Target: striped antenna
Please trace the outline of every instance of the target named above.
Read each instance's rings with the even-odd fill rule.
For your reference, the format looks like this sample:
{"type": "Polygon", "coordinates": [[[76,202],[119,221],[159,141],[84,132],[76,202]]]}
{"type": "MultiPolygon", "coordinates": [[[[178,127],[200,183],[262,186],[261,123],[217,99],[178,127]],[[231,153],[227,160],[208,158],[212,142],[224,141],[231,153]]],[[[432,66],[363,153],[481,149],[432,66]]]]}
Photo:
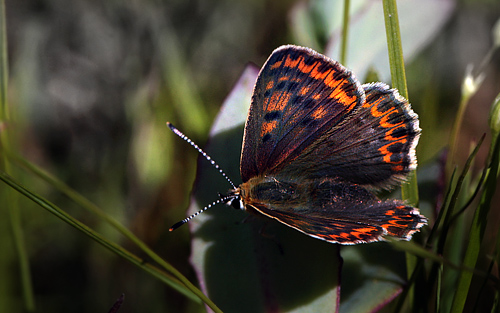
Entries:
{"type": "MultiPolygon", "coordinates": [[[[167,126],[178,136],[188,143],[193,147],[206,159],[210,162],[231,185],[235,189],[237,189],[235,185],[229,178],[226,174],[212,158],[190,139],[169,122],[166,122],[167,126]]],[[[173,231],[189,221],[190,220],[200,214],[212,207],[220,203],[225,202],[229,202],[227,201],[240,197],[236,195],[221,196],[219,193],[219,199],[213,202],[205,207],[199,211],[180,221],[176,223],[171,227],[170,227],[169,231],[173,231]]]]}
{"type": "Polygon", "coordinates": [[[226,202],[235,198],[238,196],[232,195],[229,196],[226,196],[219,199],[208,205],[199,211],[182,220],[181,221],[176,223],[170,228],[169,227],[169,231],[173,231],[181,226],[186,223],[193,218],[202,213],[208,209],[220,203],[225,202],[226,202]]]}
{"type": "Polygon", "coordinates": [[[229,178],[226,174],[212,158],[197,145],[190,139],[184,134],[169,122],[166,122],[167,126],[178,136],[184,140],[197,150],[200,154],[208,160],[220,173],[231,185],[233,189],[237,189],[235,185],[229,178]]]}

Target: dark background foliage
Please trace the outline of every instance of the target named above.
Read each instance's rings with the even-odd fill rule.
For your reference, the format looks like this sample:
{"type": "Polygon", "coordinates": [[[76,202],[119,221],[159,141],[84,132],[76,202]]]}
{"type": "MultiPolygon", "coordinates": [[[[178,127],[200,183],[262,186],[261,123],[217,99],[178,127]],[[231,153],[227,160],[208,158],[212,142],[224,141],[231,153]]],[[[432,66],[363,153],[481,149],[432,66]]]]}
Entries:
{"type": "MultiPolygon", "coordinates": [[[[174,241],[167,227],[184,217],[196,169],[196,152],[179,139],[171,135],[164,124],[168,119],[201,146],[206,142],[210,126],[222,102],[249,61],[261,65],[275,47],[289,43],[300,44],[291,30],[295,22],[292,12],[306,2],[261,0],[255,1],[178,0],[164,1],[6,0],[9,70],[9,100],[17,133],[16,144],[23,156],[57,176],[126,225],[157,252],[192,280],[196,279],[189,264],[190,242],[187,228],[179,229],[174,241]]],[[[28,201],[20,200],[38,312],[106,312],[122,292],[126,295],[125,304],[119,312],[198,311],[200,307],[101,247],[28,201]]],[[[460,90],[466,67],[473,63],[475,74],[481,72],[486,75],[483,85],[469,103],[459,135],[457,163],[463,165],[472,143],[489,130],[487,121],[491,103],[500,90],[500,57],[497,52],[485,68],[479,66],[493,43],[491,29],[500,16],[500,2],[484,0],[480,1],[457,1],[451,16],[440,31],[407,66],[409,94],[415,110],[420,116],[423,133],[418,153],[422,168],[436,164],[447,143],[460,98],[460,90]],[[423,112],[418,109],[424,101],[431,110],[423,112]]],[[[14,251],[5,212],[1,213],[0,291],[0,311],[8,312],[21,311],[21,295],[14,251]]],[[[110,238],[122,239],[106,225],[96,220],[49,186],[28,175],[20,174],[22,182],[110,238]]],[[[435,204],[438,193],[434,180],[428,188],[422,186],[423,197],[435,204]]],[[[482,169],[487,152],[486,143],[474,164],[482,169]]],[[[499,205],[491,213],[492,225],[498,225],[500,217],[499,205]]],[[[318,31],[318,42],[326,45],[329,36],[318,31]]],[[[142,255],[124,240],[123,245],[142,255]]]]}

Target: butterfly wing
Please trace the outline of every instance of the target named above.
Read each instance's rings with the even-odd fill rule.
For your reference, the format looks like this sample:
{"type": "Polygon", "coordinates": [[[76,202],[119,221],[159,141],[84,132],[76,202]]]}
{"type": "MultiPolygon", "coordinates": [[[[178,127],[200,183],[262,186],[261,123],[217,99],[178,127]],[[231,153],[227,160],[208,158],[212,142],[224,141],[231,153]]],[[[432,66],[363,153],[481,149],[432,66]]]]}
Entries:
{"type": "Polygon", "coordinates": [[[410,171],[416,168],[415,148],[420,134],[417,115],[413,112],[408,103],[397,91],[381,83],[367,84],[360,86],[354,75],[338,63],[307,48],[285,46],[275,50],[261,70],[255,87],[248,119],[246,123],[240,168],[243,182],[260,174],[267,175],[277,173],[290,177],[300,176],[305,178],[338,177],[346,182],[360,184],[373,189],[388,188],[404,179],[410,171]]]}
{"type": "Polygon", "coordinates": [[[238,189],[246,209],[269,217],[311,236],[331,242],[350,244],[379,241],[385,234],[406,240],[427,221],[417,210],[397,200],[380,201],[368,189],[388,188],[404,179],[407,174],[416,167],[415,149],[420,133],[417,116],[411,109],[407,101],[383,83],[368,84],[361,86],[352,73],[338,63],[307,48],[284,46],[274,51],[261,70],[255,86],[248,118],[246,123],[240,167],[243,183],[238,189]]]}
{"type": "Polygon", "coordinates": [[[376,83],[363,85],[366,97],[362,107],[336,127],[329,129],[292,163],[288,165],[282,170],[282,174],[292,176],[300,174],[309,178],[332,177],[337,177],[347,182],[363,185],[374,189],[387,188],[402,181],[410,171],[415,169],[417,164],[415,150],[420,134],[420,130],[417,116],[412,110],[406,99],[402,98],[395,89],[391,89],[383,83],[376,83]],[[311,164],[305,174],[303,170],[304,164],[311,164]]]}
{"type": "Polygon", "coordinates": [[[359,108],[364,101],[364,91],[354,75],[338,63],[310,49],[294,46],[283,46],[273,52],[261,70],[255,86],[248,118],[246,122],[240,167],[243,182],[260,174],[269,174],[279,172],[285,165],[289,164],[299,157],[305,149],[315,142],[328,130],[338,126],[348,116],[359,108]]]}
{"type": "Polygon", "coordinates": [[[245,205],[248,211],[259,213],[300,231],[310,236],[331,242],[346,244],[366,243],[381,240],[384,235],[392,236],[401,239],[409,240],[414,232],[426,223],[426,218],[419,214],[418,209],[405,205],[402,201],[394,200],[379,201],[369,190],[357,185],[344,183],[335,179],[311,180],[303,180],[299,182],[283,182],[281,176],[250,180],[248,184],[242,184],[245,205]]]}
{"type": "Polygon", "coordinates": [[[339,210],[344,208],[335,203],[326,210],[316,211],[312,209],[306,212],[297,211],[291,208],[285,209],[276,207],[272,208],[264,206],[253,206],[252,208],[259,213],[313,237],[334,243],[349,244],[368,243],[383,240],[383,236],[391,236],[401,239],[408,240],[425,222],[415,209],[397,201],[374,201],[370,203],[349,205],[349,209],[357,213],[349,215],[339,215],[339,210]]]}

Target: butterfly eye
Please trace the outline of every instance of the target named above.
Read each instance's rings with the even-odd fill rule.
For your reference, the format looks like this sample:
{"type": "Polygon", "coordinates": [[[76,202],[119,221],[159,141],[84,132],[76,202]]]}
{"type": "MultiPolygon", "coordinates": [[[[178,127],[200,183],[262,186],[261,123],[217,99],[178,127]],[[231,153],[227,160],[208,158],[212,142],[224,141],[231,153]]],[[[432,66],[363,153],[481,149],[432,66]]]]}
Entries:
{"type": "Polygon", "coordinates": [[[238,197],[231,199],[231,200],[229,204],[232,207],[239,210],[239,209],[243,210],[244,208],[243,204],[240,198],[238,197]]]}

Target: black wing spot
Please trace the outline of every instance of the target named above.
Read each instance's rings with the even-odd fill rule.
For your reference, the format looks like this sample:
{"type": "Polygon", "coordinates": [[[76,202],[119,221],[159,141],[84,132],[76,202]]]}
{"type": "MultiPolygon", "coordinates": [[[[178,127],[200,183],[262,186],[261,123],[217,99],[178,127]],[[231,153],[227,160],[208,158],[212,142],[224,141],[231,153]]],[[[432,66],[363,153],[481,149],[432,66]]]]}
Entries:
{"type": "Polygon", "coordinates": [[[279,82],[276,86],[276,90],[278,90],[279,91],[284,89],[288,82],[286,81],[283,81],[279,82]]]}
{"type": "Polygon", "coordinates": [[[264,116],[265,121],[269,122],[272,121],[277,120],[281,118],[281,112],[279,111],[273,111],[266,113],[264,116]]]}
{"type": "Polygon", "coordinates": [[[264,143],[271,139],[272,135],[271,137],[271,134],[267,134],[263,136],[262,141],[264,143]]]}

